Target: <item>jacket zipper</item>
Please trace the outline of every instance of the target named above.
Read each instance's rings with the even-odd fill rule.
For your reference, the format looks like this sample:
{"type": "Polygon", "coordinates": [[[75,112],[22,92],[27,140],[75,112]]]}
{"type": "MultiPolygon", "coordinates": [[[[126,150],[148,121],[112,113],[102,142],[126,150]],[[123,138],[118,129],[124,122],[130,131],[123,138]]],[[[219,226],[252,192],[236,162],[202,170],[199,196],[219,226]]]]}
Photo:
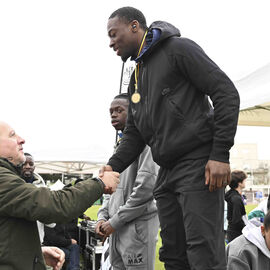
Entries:
{"type": "MultiPolygon", "coordinates": [[[[148,118],[146,122],[152,134],[153,139],[153,143],[152,147],[155,153],[156,152],[157,154],[156,147],[157,143],[156,139],[156,135],[153,129],[153,126],[151,120],[151,115],[149,113],[149,101],[148,90],[148,86],[147,84],[145,88],[144,91],[146,92],[145,99],[145,113],[147,117],[148,118]]],[[[145,78],[146,66],[141,61],[141,66],[143,66],[143,68],[141,68],[142,72],[141,75],[141,79],[140,84],[142,85],[143,80],[144,80],[148,83],[145,78]]]]}

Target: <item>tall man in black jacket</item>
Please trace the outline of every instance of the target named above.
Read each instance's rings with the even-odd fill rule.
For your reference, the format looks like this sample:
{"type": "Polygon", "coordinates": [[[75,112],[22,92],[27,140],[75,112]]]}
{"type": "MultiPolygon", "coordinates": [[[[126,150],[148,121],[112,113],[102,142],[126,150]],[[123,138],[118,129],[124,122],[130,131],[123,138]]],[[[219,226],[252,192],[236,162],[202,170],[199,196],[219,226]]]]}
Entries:
{"type": "Polygon", "coordinates": [[[186,38],[182,38],[178,29],[167,22],[157,21],[147,27],[145,17],[139,10],[129,7],[123,7],[112,13],[108,21],[107,30],[110,40],[110,46],[125,62],[130,56],[136,63],[136,68],[131,78],[129,88],[130,101],[128,120],[121,145],[105,167],[100,170],[100,175],[107,170],[122,171],[135,160],[147,143],[151,148],[154,160],[161,167],[154,192],[157,203],[161,228],[162,246],[160,250],[160,260],[165,262],[166,269],[217,269],[226,270],[224,243],[223,224],[224,188],[230,181],[229,150],[233,144],[237,124],[239,108],[239,95],[234,85],[226,75],[204,52],[196,43],[186,38]],[[208,96],[213,101],[213,108],[208,100],[208,96]]]}

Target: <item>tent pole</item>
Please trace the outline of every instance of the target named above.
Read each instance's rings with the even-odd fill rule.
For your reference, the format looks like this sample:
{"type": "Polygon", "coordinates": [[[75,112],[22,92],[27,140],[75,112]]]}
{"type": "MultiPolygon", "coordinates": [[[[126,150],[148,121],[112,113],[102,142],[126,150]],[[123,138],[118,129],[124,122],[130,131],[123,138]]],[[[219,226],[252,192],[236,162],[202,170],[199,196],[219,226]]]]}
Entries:
{"type": "MultiPolygon", "coordinates": [[[[123,74],[125,62],[123,62],[122,65],[121,73],[120,82],[119,94],[121,94],[122,90],[122,84],[123,78],[123,74]]],[[[116,130],[115,144],[117,143],[118,136],[118,132],[116,130]]]]}
{"type": "Polygon", "coordinates": [[[123,74],[125,62],[123,62],[122,65],[121,75],[120,79],[120,83],[119,94],[121,94],[122,90],[122,84],[123,78],[123,74]]]}

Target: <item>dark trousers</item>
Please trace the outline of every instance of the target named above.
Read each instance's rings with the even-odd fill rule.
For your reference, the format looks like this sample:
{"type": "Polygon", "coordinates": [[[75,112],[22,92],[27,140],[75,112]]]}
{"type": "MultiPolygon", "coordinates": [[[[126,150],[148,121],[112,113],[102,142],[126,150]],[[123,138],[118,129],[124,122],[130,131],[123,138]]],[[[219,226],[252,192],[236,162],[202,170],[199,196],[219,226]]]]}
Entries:
{"type": "Polygon", "coordinates": [[[72,244],[67,247],[63,248],[63,247],[60,248],[64,251],[65,255],[65,260],[68,262],[66,270],[80,270],[80,246],[76,244],[72,244]]]}
{"type": "Polygon", "coordinates": [[[223,222],[224,216],[224,188],[210,193],[207,186],[205,186],[205,167],[207,159],[183,161],[171,169],[160,169],[154,193],[157,204],[161,230],[162,246],[159,253],[161,261],[164,261],[166,270],[190,270],[225,270],[226,268],[223,222]]]}

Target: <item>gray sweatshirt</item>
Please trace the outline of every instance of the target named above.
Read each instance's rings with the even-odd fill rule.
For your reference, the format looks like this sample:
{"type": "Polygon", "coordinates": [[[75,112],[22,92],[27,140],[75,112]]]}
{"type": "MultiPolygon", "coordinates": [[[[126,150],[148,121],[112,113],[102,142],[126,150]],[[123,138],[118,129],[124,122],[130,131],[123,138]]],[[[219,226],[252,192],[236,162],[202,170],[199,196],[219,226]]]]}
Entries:
{"type": "Polygon", "coordinates": [[[120,174],[120,183],[117,188],[115,193],[110,196],[106,196],[101,207],[98,212],[98,220],[109,220],[111,225],[114,229],[118,229],[127,223],[136,219],[147,220],[156,215],[157,215],[157,210],[155,201],[153,197],[153,190],[158,172],[159,168],[153,160],[150,149],[147,145],[144,150],[138,158],[124,171],[120,174]]]}
{"type": "Polygon", "coordinates": [[[266,245],[265,240],[261,233],[261,228],[257,227],[252,224],[248,224],[242,231],[243,235],[240,236],[235,239],[228,245],[226,250],[228,259],[227,270],[266,270],[270,269],[270,252],[266,245]]]}

